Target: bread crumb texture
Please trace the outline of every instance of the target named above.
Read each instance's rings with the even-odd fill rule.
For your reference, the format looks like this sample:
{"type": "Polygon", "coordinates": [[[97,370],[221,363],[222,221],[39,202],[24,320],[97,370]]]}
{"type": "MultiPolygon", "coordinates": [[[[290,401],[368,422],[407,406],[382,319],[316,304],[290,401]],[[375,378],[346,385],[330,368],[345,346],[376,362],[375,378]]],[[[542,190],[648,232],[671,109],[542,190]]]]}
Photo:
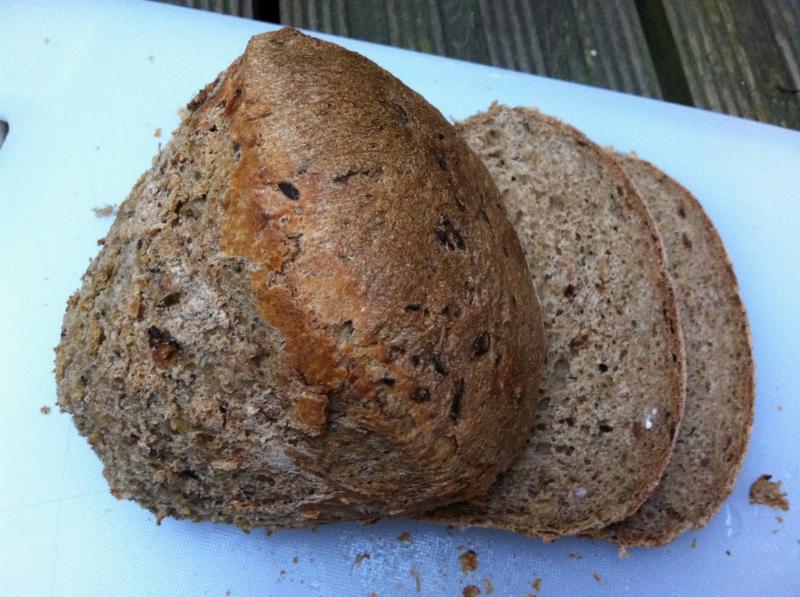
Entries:
{"type": "Polygon", "coordinates": [[[786,492],[781,491],[782,481],[772,481],[772,475],[764,474],[751,484],[749,492],[749,498],[750,504],[758,504],[785,511],[788,511],[790,507],[786,492]]]}
{"type": "Polygon", "coordinates": [[[459,560],[462,572],[466,574],[472,572],[478,568],[478,556],[475,551],[470,549],[464,552],[459,556],[459,560]]]}
{"type": "Polygon", "coordinates": [[[653,221],[637,191],[614,159],[571,126],[529,109],[495,106],[459,124],[459,129],[486,164],[499,189],[507,211],[522,243],[543,308],[547,355],[542,384],[538,387],[538,420],[522,454],[482,499],[437,510],[429,517],[436,521],[503,528],[548,539],[598,528],[630,515],[652,491],[666,466],[680,420],[684,395],[684,358],[674,299],[667,275],[665,257],[653,221]]]}
{"type": "Polygon", "coordinates": [[[58,401],[104,463],[104,474],[115,497],[134,499],[158,516],[234,522],[242,527],[286,528],[410,513],[484,493],[523,445],[534,421],[538,375],[544,356],[538,303],[521,248],[488,172],[447,121],[418,95],[364,57],[290,29],[252,37],[244,54],[190,102],[183,122],[124,201],[103,245],[68,304],[56,359],[58,401]]]}

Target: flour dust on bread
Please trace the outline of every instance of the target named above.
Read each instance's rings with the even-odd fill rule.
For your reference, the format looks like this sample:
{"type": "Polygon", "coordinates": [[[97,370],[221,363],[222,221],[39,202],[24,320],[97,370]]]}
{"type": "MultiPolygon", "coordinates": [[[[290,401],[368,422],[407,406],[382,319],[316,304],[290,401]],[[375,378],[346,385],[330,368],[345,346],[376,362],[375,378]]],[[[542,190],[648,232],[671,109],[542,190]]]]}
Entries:
{"type": "Polygon", "coordinates": [[[459,124],[460,131],[490,170],[521,241],[541,300],[547,350],[536,425],[525,449],[482,500],[440,508],[428,518],[453,524],[499,527],[548,538],[599,528],[630,515],[654,489],[667,463],[682,412],[685,379],[683,350],[674,299],[666,271],[664,254],[652,218],[633,185],[613,159],[576,129],[536,111],[495,106],[459,124]]]}
{"type": "Polygon", "coordinates": [[[486,168],[438,112],[399,81],[363,57],[290,29],[253,37],[243,55],[192,100],[184,121],[124,202],[100,252],[84,276],[82,288],[70,298],[56,360],[59,402],[105,464],[104,473],[115,496],[135,500],[158,515],[233,522],[245,527],[292,527],[415,512],[483,493],[518,452],[533,425],[539,372],[544,355],[538,302],[519,243],[486,168]]]}
{"type": "Polygon", "coordinates": [[[719,234],[695,197],[682,186],[650,163],[625,154],[615,155],[643,196],[655,219],[667,253],[669,270],[675,289],[683,331],[687,365],[687,395],[683,419],[670,462],[657,488],[644,504],[628,519],[597,532],[595,536],[611,540],[624,547],[664,545],[686,530],[704,527],[731,492],[746,452],[753,417],[754,399],[754,368],[748,320],[738,289],[738,283],[719,234]]]}

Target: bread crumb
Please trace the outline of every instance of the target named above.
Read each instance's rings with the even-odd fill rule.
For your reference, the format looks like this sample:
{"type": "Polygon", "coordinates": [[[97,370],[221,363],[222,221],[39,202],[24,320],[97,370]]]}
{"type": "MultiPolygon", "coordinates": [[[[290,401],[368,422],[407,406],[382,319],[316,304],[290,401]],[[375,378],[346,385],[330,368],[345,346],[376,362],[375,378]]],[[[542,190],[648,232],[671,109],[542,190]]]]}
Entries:
{"type": "Polygon", "coordinates": [[[783,409],[782,405],[777,405],[777,411],[782,413],[783,409]]]}
{"type": "Polygon", "coordinates": [[[115,205],[106,204],[105,206],[91,208],[94,213],[95,217],[100,218],[107,217],[111,216],[115,214],[117,209],[115,205]]]}
{"type": "Polygon", "coordinates": [[[49,44],[50,40],[49,36],[44,38],[44,43],[47,44],[49,44]]]}
{"type": "Polygon", "coordinates": [[[292,560],[293,565],[294,564],[298,564],[299,562],[299,558],[298,556],[294,556],[292,560]]]}
{"type": "Polygon", "coordinates": [[[595,580],[595,581],[599,583],[601,581],[601,577],[599,573],[593,571],[592,576],[595,580]]]}
{"type": "Polygon", "coordinates": [[[482,581],[484,585],[485,589],[485,595],[489,595],[493,594],[494,590],[493,584],[490,578],[483,578],[482,581]]]}
{"type": "Polygon", "coordinates": [[[369,597],[378,597],[377,593],[373,591],[369,595],[369,597]]]}
{"type": "Polygon", "coordinates": [[[750,504],[759,504],[785,511],[789,511],[789,504],[786,493],[781,492],[781,481],[770,481],[773,475],[763,474],[751,485],[749,492],[749,498],[750,504]]]}
{"type": "Polygon", "coordinates": [[[50,407],[45,405],[40,408],[40,412],[45,415],[49,414],[51,412],[51,408],[50,407]]]}
{"type": "Polygon", "coordinates": [[[468,585],[462,590],[463,597],[476,597],[481,594],[481,590],[475,585],[468,585]]]}
{"type": "Polygon", "coordinates": [[[156,128],[154,132],[154,137],[160,138],[162,135],[162,129],[160,128],[156,128]]]}
{"type": "Polygon", "coordinates": [[[631,556],[628,550],[625,546],[620,546],[618,550],[618,557],[622,559],[625,559],[631,556]]]}
{"type": "Polygon", "coordinates": [[[778,530],[777,528],[772,530],[772,534],[778,534],[779,530],[779,528],[778,530]]]}
{"type": "Polygon", "coordinates": [[[777,515],[779,516],[775,516],[775,520],[779,523],[782,524],[784,519],[782,518],[784,517],[777,515]]]}
{"type": "Polygon", "coordinates": [[[410,533],[406,531],[402,532],[397,538],[398,541],[403,542],[411,541],[412,537],[410,533]]]}
{"type": "Polygon", "coordinates": [[[583,559],[583,556],[573,552],[570,552],[568,555],[569,558],[575,560],[579,560],[583,559]]]}
{"type": "Polygon", "coordinates": [[[284,576],[286,575],[286,571],[283,569],[281,569],[279,573],[280,576],[284,576]]]}
{"type": "Polygon", "coordinates": [[[359,565],[365,560],[370,559],[370,554],[366,552],[362,552],[364,553],[359,553],[355,555],[354,563],[355,565],[359,565]]]}
{"type": "Polygon", "coordinates": [[[693,539],[691,543],[691,549],[696,549],[697,545],[697,539],[693,539]]]}
{"type": "Polygon", "coordinates": [[[229,588],[227,591],[226,589],[225,596],[228,597],[231,595],[231,591],[229,588]]]}
{"type": "Polygon", "coordinates": [[[154,63],[155,59],[155,56],[151,54],[152,55],[148,55],[147,59],[150,63],[154,63]]]}
{"type": "Polygon", "coordinates": [[[543,578],[537,578],[533,581],[532,586],[533,588],[537,593],[541,591],[542,579],[543,578]]]}
{"type": "Polygon", "coordinates": [[[478,568],[478,562],[477,553],[472,549],[466,551],[459,556],[460,565],[463,573],[470,573],[478,568]]]}
{"type": "Polygon", "coordinates": [[[417,593],[421,593],[421,580],[419,570],[415,567],[411,567],[410,572],[411,576],[415,579],[415,589],[417,593]]]}
{"type": "Polygon", "coordinates": [[[726,550],[725,552],[727,556],[730,556],[731,555],[731,551],[730,550],[726,550]]]}

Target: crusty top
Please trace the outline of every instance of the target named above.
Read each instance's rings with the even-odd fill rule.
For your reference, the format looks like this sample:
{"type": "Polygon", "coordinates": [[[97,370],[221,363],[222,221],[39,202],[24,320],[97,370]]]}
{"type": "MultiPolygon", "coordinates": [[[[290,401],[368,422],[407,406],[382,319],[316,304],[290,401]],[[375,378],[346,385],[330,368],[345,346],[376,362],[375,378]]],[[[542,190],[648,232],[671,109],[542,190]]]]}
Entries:
{"type": "MultiPolygon", "coordinates": [[[[253,37],[243,55],[189,104],[191,112],[175,136],[181,139],[180,152],[154,165],[143,188],[191,160],[198,180],[225,178],[222,188],[191,191],[208,205],[207,228],[197,230],[190,252],[215,243],[192,276],[218,286],[223,310],[240,303],[242,282],[265,329],[250,323],[266,353],[282,355],[270,366],[268,394],[284,406],[277,443],[294,465],[318,478],[325,489],[325,505],[303,504],[315,521],[413,512],[485,491],[522,446],[533,423],[536,385],[544,354],[538,302],[520,246],[485,167],[437,111],[399,81],[363,57],[290,29],[253,37]]],[[[201,375],[238,366],[216,343],[206,337],[201,375]]],[[[190,341],[177,337],[182,354],[175,367],[192,367],[190,341]]],[[[240,441],[228,427],[221,433],[227,450],[240,441]]],[[[232,378],[231,383],[246,401],[247,389],[232,378]]],[[[219,390],[197,383],[195,394],[219,390]]],[[[161,330],[154,312],[148,326],[161,330]]],[[[114,228],[106,243],[114,246],[114,228]]]]}

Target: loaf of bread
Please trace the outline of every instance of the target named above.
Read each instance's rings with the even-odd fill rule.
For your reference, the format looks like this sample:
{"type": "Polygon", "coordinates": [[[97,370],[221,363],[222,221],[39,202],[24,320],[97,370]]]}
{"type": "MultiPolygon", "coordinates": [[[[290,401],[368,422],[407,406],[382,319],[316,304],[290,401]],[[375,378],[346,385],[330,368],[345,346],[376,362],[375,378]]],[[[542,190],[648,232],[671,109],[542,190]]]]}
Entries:
{"type": "Polygon", "coordinates": [[[754,399],[754,369],[748,319],[738,292],[738,283],[719,234],[695,197],[682,186],[650,163],[619,152],[616,157],[642,194],[654,216],[667,253],[669,271],[675,287],[685,344],[687,367],[687,394],[684,417],[670,462],[658,487],[633,516],[594,534],[625,547],[664,545],[686,530],[705,526],[731,492],[746,452],[753,417],[754,399]]]}
{"type": "Polygon", "coordinates": [[[459,129],[490,170],[523,245],[542,304],[547,352],[535,429],[523,453],[481,500],[440,508],[427,518],[452,524],[500,527],[547,539],[597,528],[629,516],[650,494],[666,467],[682,412],[685,387],[684,356],[676,307],[665,265],[665,256],[651,216],[633,185],[614,159],[574,128],[534,110],[495,106],[459,124],[459,129]]]}
{"type": "MultiPolygon", "coordinates": [[[[276,528],[415,513],[484,493],[530,437],[544,352],[539,306],[522,251],[488,171],[444,118],[418,95],[364,57],[292,30],[254,36],[243,55],[193,99],[180,128],[125,200],[101,250],[68,303],[56,365],[59,401],[105,465],[104,473],[115,496],[133,499],[157,514],[276,528]]],[[[658,416],[658,430],[674,415],[658,416]]]]}

